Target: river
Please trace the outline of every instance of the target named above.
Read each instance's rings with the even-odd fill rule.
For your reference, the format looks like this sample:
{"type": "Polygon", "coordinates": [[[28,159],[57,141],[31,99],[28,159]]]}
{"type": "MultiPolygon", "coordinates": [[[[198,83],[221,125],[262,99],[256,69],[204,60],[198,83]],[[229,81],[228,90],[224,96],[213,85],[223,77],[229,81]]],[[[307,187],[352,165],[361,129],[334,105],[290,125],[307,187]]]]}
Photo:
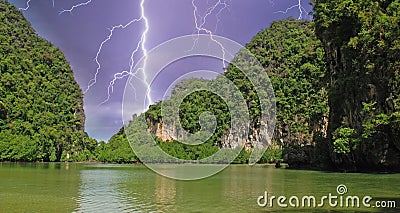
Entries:
{"type": "Polygon", "coordinates": [[[299,212],[312,211],[326,212],[330,210],[341,212],[345,210],[351,211],[400,212],[400,174],[359,174],[280,169],[270,166],[258,165],[254,166],[242,165],[232,165],[223,171],[209,178],[193,181],[179,181],[162,177],[142,165],[87,164],[83,163],[0,163],[0,212],[244,212],[295,211],[299,212]],[[357,196],[360,200],[360,208],[345,205],[346,196],[357,196]],[[316,200],[316,208],[306,202],[304,206],[301,205],[303,196],[314,196],[316,200]],[[327,199],[322,203],[320,198],[330,195],[337,196],[337,206],[332,206],[327,199]],[[365,196],[370,196],[369,207],[363,205],[362,200],[365,196]],[[377,205],[377,201],[391,208],[372,208],[377,205]],[[289,202],[290,197],[298,197],[300,206],[294,207],[290,204],[297,205],[294,198],[289,202]],[[278,205],[277,201],[278,196],[285,196],[286,200],[282,198],[282,202],[278,205]],[[269,202],[265,202],[266,192],[268,201],[274,196],[271,207],[269,202]],[[340,193],[338,189],[339,184],[347,190],[340,193]],[[344,200],[340,208],[340,196],[344,200]],[[325,204],[318,208],[320,203],[325,204]]]}

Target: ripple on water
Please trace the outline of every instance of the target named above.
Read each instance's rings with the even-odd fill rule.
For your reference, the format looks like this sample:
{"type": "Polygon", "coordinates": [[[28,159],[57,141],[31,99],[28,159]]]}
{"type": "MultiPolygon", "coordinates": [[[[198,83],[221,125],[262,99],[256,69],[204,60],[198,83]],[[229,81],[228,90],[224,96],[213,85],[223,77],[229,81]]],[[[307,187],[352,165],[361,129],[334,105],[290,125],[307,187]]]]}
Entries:
{"type": "Polygon", "coordinates": [[[141,212],[149,210],[151,207],[150,203],[137,198],[141,197],[140,193],[136,192],[132,192],[132,190],[126,188],[126,184],[129,183],[129,179],[135,180],[135,176],[133,172],[121,170],[109,169],[86,169],[81,171],[81,183],[79,192],[79,196],[77,199],[78,207],[75,212],[141,212]]]}

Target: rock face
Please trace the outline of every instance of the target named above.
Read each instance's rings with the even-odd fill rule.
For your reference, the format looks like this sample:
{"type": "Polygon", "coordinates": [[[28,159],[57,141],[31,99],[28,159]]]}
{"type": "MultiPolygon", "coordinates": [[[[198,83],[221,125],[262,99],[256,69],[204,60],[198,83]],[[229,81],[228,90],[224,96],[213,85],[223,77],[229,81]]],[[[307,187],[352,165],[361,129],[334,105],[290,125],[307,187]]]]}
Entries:
{"type": "Polygon", "coordinates": [[[148,126],[147,132],[148,132],[166,142],[175,140],[173,139],[175,138],[179,138],[181,137],[175,129],[176,128],[172,128],[169,126],[164,124],[164,123],[161,119],[155,122],[154,121],[150,121],[150,119],[147,119],[147,122],[150,123],[149,128],[148,126]]]}
{"type": "MultiPolygon", "coordinates": [[[[230,132],[223,135],[221,141],[217,145],[221,148],[227,148],[234,149],[238,147],[243,147],[247,150],[256,147],[269,143],[269,137],[266,125],[267,124],[261,123],[258,128],[250,128],[249,131],[246,131],[246,127],[238,128],[238,131],[230,132]]],[[[183,131],[177,129],[175,123],[167,124],[161,119],[154,121],[147,119],[147,122],[150,124],[147,130],[151,134],[165,142],[169,142],[175,140],[180,140],[186,137],[188,135],[184,135],[183,131]]]]}
{"type": "Polygon", "coordinates": [[[400,171],[400,114],[399,95],[400,88],[399,68],[400,46],[396,45],[399,37],[398,22],[399,18],[398,7],[398,2],[392,1],[383,1],[378,4],[373,1],[352,3],[352,1],[317,1],[314,9],[317,35],[322,42],[325,50],[328,67],[328,74],[330,81],[329,105],[330,109],[329,120],[328,138],[332,147],[337,148],[337,144],[346,141],[347,150],[334,151],[331,157],[334,165],[340,170],[353,171],[376,171],[380,170],[387,171],[400,171]],[[354,133],[349,136],[340,136],[340,131],[344,129],[351,129],[354,133]],[[340,7],[347,2],[351,4],[351,12],[348,12],[349,7],[340,7]]]}
{"type": "MultiPolygon", "coordinates": [[[[384,115],[389,115],[396,111],[393,107],[393,102],[389,101],[392,93],[389,87],[384,85],[390,83],[384,82],[375,82],[374,77],[370,77],[361,72],[354,74],[354,70],[365,70],[362,68],[352,67],[351,55],[357,54],[338,46],[325,44],[327,58],[330,63],[329,68],[331,79],[331,87],[335,92],[329,97],[330,110],[328,135],[331,141],[333,141],[332,134],[339,128],[343,126],[353,128],[360,135],[366,131],[365,128],[369,119],[375,119],[375,115],[379,114],[384,115]],[[364,110],[363,103],[375,103],[376,110],[369,115],[364,110]]],[[[376,126],[372,135],[367,138],[363,139],[352,153],[347,155],[332,153],[332,161],[337,167],[348,171],[371,171],[382,170],[399,171],[400,159],[400,135],[398,132],[398,127],[390,123],[386,123],[381,126],[376,126]]]]}
{"type": "Polygon", "coordinates": [[[267,125],[266,123],[262,122],[259,125],[259,127],[255,127],[251,125],[252,126],[249,130],[249,132],[243,131],[239,131],[227,134],[226,134],[222,137],[221,146],[224,148],[231,148],[233,149],[237,147],[244,146],[245,150],[248,151],[252,148],[257,147],[261,148],[260,147],[264,145],[269,145],[271,142],[271,138],[268,132],[267,125]]]}

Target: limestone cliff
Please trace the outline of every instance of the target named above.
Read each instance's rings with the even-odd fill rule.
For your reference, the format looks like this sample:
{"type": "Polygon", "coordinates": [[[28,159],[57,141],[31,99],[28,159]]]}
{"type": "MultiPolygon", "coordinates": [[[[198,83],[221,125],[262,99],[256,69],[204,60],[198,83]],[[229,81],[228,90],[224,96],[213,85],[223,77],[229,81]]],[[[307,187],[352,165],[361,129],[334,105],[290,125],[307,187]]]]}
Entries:
{"type": "MultiPolygon", "coordinates": [[[[249,128],[248,133],[244,127],[238,131],[230,132],[228,131],[222,136],[221,141],[215,142],[220,148],[229,148],[233,149],[237,147],[245,147],[246,150],[250,150],[250,149],[262,144],[270,143],[269,137],[265,123],[261,123],[259,127],[253,128],[255,127],[249,128]]],[[[160,138],[162,141],[169,142],[174,140],[178,140],[182,139],[186,137],[183,132],[176,127],[175,123],[166,123],[161,119],[154,121],[148,118],[147,121],[149,125],[147,131],[156,137],[160,138]]],[[[282,138],[278,139],[283,142],[285,140],[282,138]]],[[[275,136],[278,137],[278,135],[275,136]]]]}

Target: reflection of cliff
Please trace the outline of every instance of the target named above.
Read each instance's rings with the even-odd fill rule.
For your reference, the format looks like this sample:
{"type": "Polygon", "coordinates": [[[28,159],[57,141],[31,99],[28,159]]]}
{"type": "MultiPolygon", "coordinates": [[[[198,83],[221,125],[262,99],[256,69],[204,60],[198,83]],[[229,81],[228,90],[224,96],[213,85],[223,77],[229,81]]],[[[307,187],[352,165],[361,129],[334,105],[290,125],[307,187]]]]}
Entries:
{"type": "Polygon", "coordinates": [[[164,206],[173,206],[175,203],[176,195],[176,191],[175,180],[170,179],[163,177],[159,175],[156,175],[155,184],[155,202],[164,206]]]}

